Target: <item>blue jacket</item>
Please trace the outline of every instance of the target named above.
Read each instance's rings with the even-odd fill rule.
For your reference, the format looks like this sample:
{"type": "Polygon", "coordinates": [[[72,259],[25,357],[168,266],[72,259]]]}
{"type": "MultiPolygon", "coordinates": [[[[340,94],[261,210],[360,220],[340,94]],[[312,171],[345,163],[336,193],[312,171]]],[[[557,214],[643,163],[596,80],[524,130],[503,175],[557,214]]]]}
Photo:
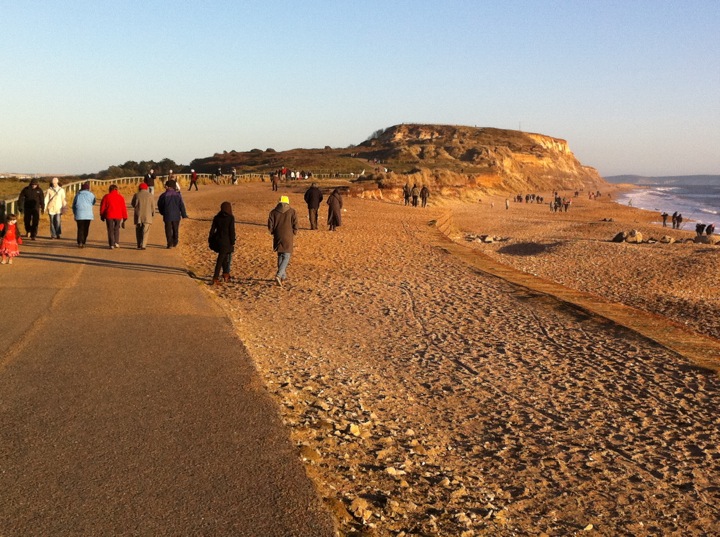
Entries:
{"type": "Polygon", "coordinates": [[[158,210],[163,217],[163,222],[168,222],[179,221],[183,218],[187,218],[187,215],[183,199],[180,193],[173,189],[168,189],[162,194],[160,196],[158,200],[158,210]]]}
{"type": "Polygon", "coordinates": [[[75,220],[93,220],[94,218],[93,209],[96,199],[93,193],[89,190],[80,190],[75,196],[73,201],[72,208],[75,220]]]}

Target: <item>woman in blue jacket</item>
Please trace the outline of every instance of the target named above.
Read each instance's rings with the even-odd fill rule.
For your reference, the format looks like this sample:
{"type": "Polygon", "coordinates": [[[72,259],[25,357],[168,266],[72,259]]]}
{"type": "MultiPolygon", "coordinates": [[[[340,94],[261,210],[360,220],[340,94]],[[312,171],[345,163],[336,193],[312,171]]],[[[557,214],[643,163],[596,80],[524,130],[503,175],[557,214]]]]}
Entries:
{"type": "Polygon", "coordinates": [[[72,204],[72,208],[77,227],[77,244],[79,248],[84,248],[87,238],[91,221],[94,219],[93,209],[96,199],[94,195],[90,190],[90,183],[86,182],[81,186],[81,190],[76,194],[72,204]]]}

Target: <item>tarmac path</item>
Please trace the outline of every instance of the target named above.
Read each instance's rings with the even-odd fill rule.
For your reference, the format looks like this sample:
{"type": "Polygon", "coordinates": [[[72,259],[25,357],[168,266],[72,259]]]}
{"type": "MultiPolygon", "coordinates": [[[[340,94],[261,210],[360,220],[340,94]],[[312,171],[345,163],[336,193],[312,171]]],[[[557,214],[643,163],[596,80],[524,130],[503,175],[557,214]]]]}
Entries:
{"type": "Polygon", "coordinates": [[[65,216],[63,239],[50,241],[46,231],[35,241],[26,240],[14,265],[0,267],[0,293],[5,309],[0,350],[0,533],[1,537],[37,535],[172,535],[315,536],[334,535],[333,524],[302,467],[287,432],[244,347],[224,313],[188,274],[177,250],[166,250],[161,219],[156,217],[147,251],[135,250],[132,219],[121,235],[121,249],[108,249],[104,225],[96,218],[91,227],[87,248],[76,248],[73,217],[65,216]]]}

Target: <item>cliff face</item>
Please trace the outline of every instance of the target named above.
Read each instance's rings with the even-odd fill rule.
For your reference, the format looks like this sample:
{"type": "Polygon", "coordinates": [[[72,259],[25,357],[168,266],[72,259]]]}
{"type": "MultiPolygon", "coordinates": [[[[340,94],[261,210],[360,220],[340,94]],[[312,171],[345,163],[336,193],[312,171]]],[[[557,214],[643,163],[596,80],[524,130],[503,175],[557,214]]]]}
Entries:
{"type": "Polygon", "coordinates": [[[427,170],[442,170],[453,175],[455,186],[476,186],[489,190],[521,193],[557,190],[597,189],[607,185],[595,169],[582,165],[571,152],[565,140],[543,135],[502,129],[455,126],[405,124],[390,127],[377,137],[361,144],[363,155],[396,165],[398,169],[412,165],[427,176],[427,170]]]}

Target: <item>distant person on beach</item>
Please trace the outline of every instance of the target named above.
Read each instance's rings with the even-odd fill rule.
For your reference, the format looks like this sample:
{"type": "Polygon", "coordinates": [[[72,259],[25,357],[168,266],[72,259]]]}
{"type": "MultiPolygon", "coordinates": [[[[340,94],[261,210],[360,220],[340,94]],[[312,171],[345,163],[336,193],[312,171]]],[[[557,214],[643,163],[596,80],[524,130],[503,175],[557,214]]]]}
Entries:
{"type": "Polygon", "coordinates": [[[84,248],[88,237],[90,225],[94,218],[93,207],[96,202],[96,197],[90,190],[90,183],[86,182],[81,185],[81,190],[75,195],[72,206],[73,215],[76,222],[77,232],[77,247],[84,248]]]}
{"type": "Polygon", "coordinates": [[[505,200],[505,204],[506,210],[509,210],[510,206],[510,202],[509,198],[506,198],[505,200]]]}
{"type": "Polygon", "coordinates": [[[150,170],[144,177],[144,183],[147,184],[149,192],[154,195],[156,175],[154,169],[150,169],[150,170]]]}
{"type": "Polygon", "coordinates": [[[134,221],[136,236],[136,244],[138,249],[144,250],[146,249],[149,232],[153,219],[155,211],[155,203],[154,196],[150,193],[147,184],[140,183],[137,194],[136,192],[131,201],[131,205],[134,210],[134,221]]]}
{"type": "Polygon", "coordinates": [[[327,201],[328,207],[328,217],[327,222],[329,227],[329,231],[336,231],[336,228],[341,226],[342,219],[341,214],[343,203],[342,196],[337,188],[332,192],[327,201]]]}
{"type": "Polygon", "coordinates": [[[176,189],[175,181],[168,180],[165,184],[165,192],[161,194],[158,200],[158,211],[163,217],[166,237],[167,249],[177,247],[179,240],[179,229],[181,220],[188,217],[186,211],[184,201],[181,195],[176,189]]]}
{"type": "Polygon", "coordinates": [[[278,187],[279,175],[277,172],[273,172],[272,174],[271,172],[271,181],[272,191],[278,191],[278,187]]]}
{"type": "Polygon", "coordinates": [[[311,230],[318,230],[318,212],[320,204],[323,199],[323,194],[314,181],[304,195],[304,201],[306,202],[308,209],[311,230]]]}
{"type": "Polygon", "coordinates": [[[109,192],[101,200],[100,214],[101,220],[106,222],[108,242],[110,249],[119,248],[120,236],[120,229],[124,227],[125,222],[128,217],[127,209],[125,200],[119,191],[117,185],[112,184],[109,188],[109,192]]]}
{"type": "Polygon", "coordinates": [[[218,169],[215,175],[215,183],[218,184],[220,183],[220,179],[222,178],[222,171],[221,167],[218,167],[218,169]]]}
{"type": "Polygon", "coordinates": [[[17,223],[16,215],[9,213],[6,217],[5,222],[0,224],[0,246],[1,264],[13,264],[13,258],[19,256],[19,245],[23,243],[17,223]]]}
{"type": "Polygon", "coordinates": [[[678,214],[677,211],[673,213],[671,221],[672,221],[672,229],[676,229],[677,227],[677,218],[678,214]]]}
{"type": "Polygon", "coordinates": [[[668,213],[664,211],[661,215],[663,224],[663,227],[667,227],[667,223],[668,213]]]}
{"type": "Polygon", "coordinates": [[[231,171],[232,183],[234,185],[238,184],[237,183],[237,173],[236,168],[233,167],[231,171]]]}
{"type": "Polygon", "coordinates": [[[36,239],[39,223],[40,214],[44,211],[45,205],[43,192],[39,187],[39,183],[37,179],[32,179],[28,185],[21,192],[18,199],[18,206],[19,210],[24,216],[24,225],[26,233],[32,240],[36,239]]]}
{"type": "Polygon", "coordinates": [[[62,231],[61,226],[61,219],[67,208],[66,193],[64,189],[60,184],[59,179],[56,177],[51,180],[50,186],[46,191],[44,200],[45,210],[49,216],[51,239],[60,239],[62,231]]]}
{"type": "Polygon", "coordinates": [[[198,176],[197,172],[193,169],[191,169],[190,181],[190,185],[188,189],[189,192],[192,188],[194,186],[196,191],[198,191],[198,176]]]}
{"type": "Polygon", "coordinates": [[[273,249],[277,254],[277,269],[275,280],[281,288],[286,277],[286,271],[289,264],[293,248],[294,237],[298,232],[296,211],[290,207],[288,196],[281,196],[278,205],[269,213],[268,222],[268,228],[269,232],[273,237],[273,249]]]}
{"type": "Polygon", "coordinates": [[[680,213],[678,213],[677,220],[677,229],[680,229],[682,225],[683,219],[682,214],[680,213]]]}
{"type": "Polygon", "coordinates": [[[412,190],[411,188],[412,204],[413,207],[418,207],[419,190],[417,186],[418,185],[413,185],[412,190]]]}
{"type": "Polygon", "coordinates": [[[412,188],[408,182],[404,185],[403,189],[404,205],[407,206],[410,204],[411,194],[412,188]]]}
{"type": "Polygon", "coordinates": [[[427,207],[427,202],[430,195],[430,191],[427,185],[423,185],[423,186],[420,192],[421,203],[423,208],[427,207]]]}
{"type": "Polygon", "coordinates": [[[220,285],[220,272],[222,272],[223,279],[226,283],[230,281],[231,275],[231,263],[234,246],[236,240],[235,227],[235,221],[230,202],[225,201],[221,205],[220,210],[213,219],[208,237],[208,242],[210,249],[218,254],[213,275],[212,285],[220,285]]]}

